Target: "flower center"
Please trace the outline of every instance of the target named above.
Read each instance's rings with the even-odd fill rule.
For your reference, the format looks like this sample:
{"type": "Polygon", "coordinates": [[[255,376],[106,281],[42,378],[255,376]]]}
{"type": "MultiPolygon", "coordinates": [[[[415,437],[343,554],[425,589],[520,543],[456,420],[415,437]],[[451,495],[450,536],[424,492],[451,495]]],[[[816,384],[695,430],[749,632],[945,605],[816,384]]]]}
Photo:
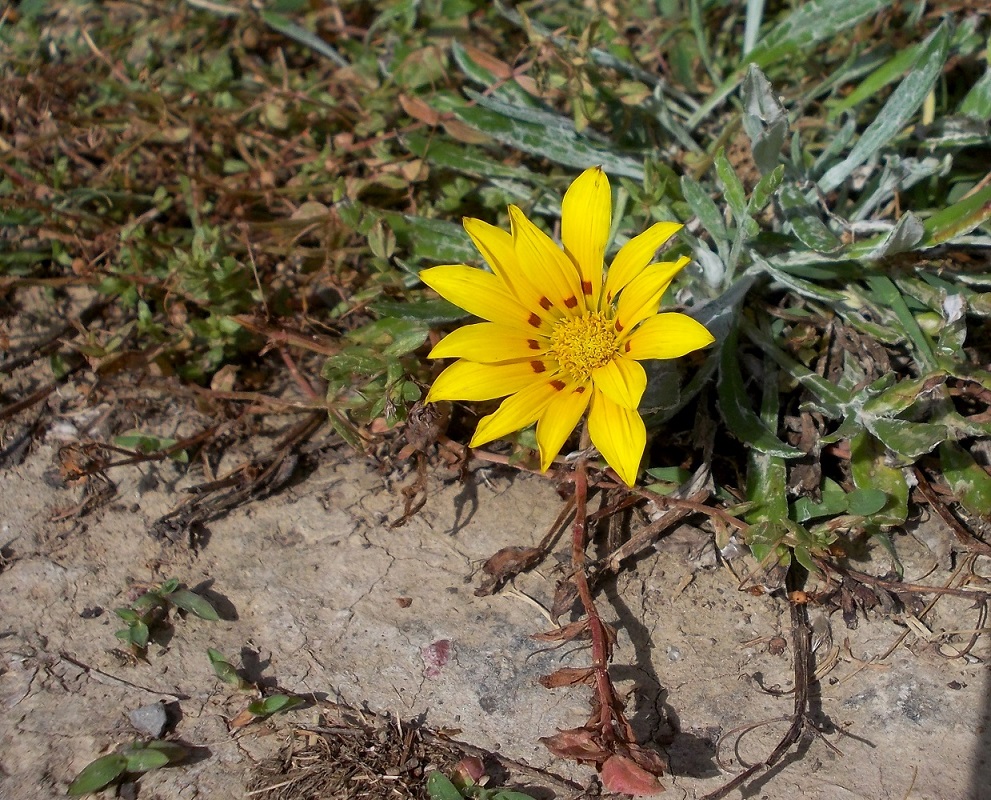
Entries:
{"type": "Polygon", "coordinates": [[[591,312],[579,317],[565,317],[556,324],[550,335],[551,351],[563,369],[569,373],[576,381],[587,382],[593,370],[605,365],[614,358],[620,347],[612,320],[606,318],[604,312],[591,312]]]}

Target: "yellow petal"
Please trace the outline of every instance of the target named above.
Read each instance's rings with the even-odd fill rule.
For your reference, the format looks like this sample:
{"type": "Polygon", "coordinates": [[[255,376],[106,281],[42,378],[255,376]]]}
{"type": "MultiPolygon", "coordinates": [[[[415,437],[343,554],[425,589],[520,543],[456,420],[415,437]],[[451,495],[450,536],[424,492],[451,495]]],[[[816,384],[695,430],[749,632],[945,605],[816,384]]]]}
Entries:
{"type": "Polygon", "coordinates": [[[611,193],[608,178],[599,166],[583,172],[571,185],[563,198],[561,236],[565,250],[578,267],[583,291],[590,307],[596,307],[601,290],[605,249],[611,225],[611,193]]]}
{"type": "Polygon", "coordinates": [[[559,453],[566,440],[578,424],[588,405],[592,392],[590,387],[586,384],[565,386],[543,411],[537,424],[536,436],[540,451],[541,470],[546,471],[559,453]]]}
{"type": "Polygon", "coordinates": [[[535,332],[542,327],[542,320],[522,305],[499,276],[465,265],[448,265],[424,269],[419,274],[420,279],[444,298],[472,314],[486,320],[514,327],[527,332],[535,332]]]}
{"type": "Polygon", "coordinates": [[[676,262],[659,263],[648,266],[632,279],[619,296],[616,314],[616,328],[618,332],[627,334],[640,322],[657,313],[661,300],[673,277],[687,264],[689,259],[683,257],[676,262]]]}
{"type": "Polygon", "coordinates": [[[523,271],[542,295],[541,305],[546,308],[548,303],[559,313],[573,314],[585,310],[585,299],[581,289],[579,273],[571,260],[552,239],[526,218],[522,211],[514,205],[509,205],[509,212],[512,225],[514,246],[520,266],[523,271]]]}
{"type": "Polygon", "coordinates": [[[520,269],[511,234],[482,220],[465,217],[462,222],[467,233],[494,273],[501,278],[524,307],[535,312],[542,317],[550,319],[549,312],[539,305],[541,294],[520,269]]]}
{"type": "Polygon", "coordinates": [[[629,282],[651,262],[658,248],[684,226],[678,222],[658,222],[642,233],[628,241],[620,250],[614,259],[608,271],[605,283],[605,303],[610,303],[629,282]]]}
{"type": "Polygon", "coordinates": [[[593,395],[588,423],[591,440],[607,462],[628,486],[633,486],[636,480],[646,444],[646,430],[643,422],[637,411],[624,408],[611,401],[603,392],[595,390],[593,395]]]}
{"type": "Polygon", "coordinates": [[[636,410],[647,386],[647,377],[645,371],[641,365],[632,359],[619,357],[612,360],[605,365],[592,371],[592,380],[595,387],[614,402],[623,407],[632,410],[636,410]]]}
{"type": "Polygon", "coordinates": [[[449,334],[432,349],[429,358],[462,358],[477,362],[486,363],[541,357],[549,344],[548,340],[536,333],[529,337],[517,327],[506,326],[488,322],[484,322],[458,328],[449,334]]]}
{"type": "Polygon", "coordinates": [[[435,380],[428,394],[426,402],[449,400],[482,401],[513,394],[528,386],[545,373],[552,372],[546,363],[539,360],[493,364],[481,364],[464,360],[459,360],[447,367],[435,380]]]}
{"type": "Polygon", "coordinates": [[[561,382],[557,380],[547,380],[528,386],[504,400],[497,410],[481,419],[470,442],[470,447],[477,447],[522,429],[536,421],[547,406],[561,391],[561,382]]]}
{"type": "Polygon", "coordinates": [[[698,349],[706,347],[715,341],[711,333],[701,324],[689,316],[678,313],[663,313],[648,318],[628,337],[622,346],[624,354],[629,358],[640,360],[647,359],[665,359],[676,358],[698,349]]]}

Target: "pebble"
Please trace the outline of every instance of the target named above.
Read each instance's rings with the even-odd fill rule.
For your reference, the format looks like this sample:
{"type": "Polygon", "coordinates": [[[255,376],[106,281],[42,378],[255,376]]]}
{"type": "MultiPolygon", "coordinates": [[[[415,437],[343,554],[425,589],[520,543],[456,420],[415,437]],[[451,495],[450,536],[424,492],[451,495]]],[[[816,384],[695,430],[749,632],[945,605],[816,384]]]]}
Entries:
{"type": "Polygon", "coordinates": [[[159,738],[164,731],[168,721],[166,710],[163,703],[157,702],[132,710],[129,715],[130,722],[136,730],[153,738],[159,738]]]}

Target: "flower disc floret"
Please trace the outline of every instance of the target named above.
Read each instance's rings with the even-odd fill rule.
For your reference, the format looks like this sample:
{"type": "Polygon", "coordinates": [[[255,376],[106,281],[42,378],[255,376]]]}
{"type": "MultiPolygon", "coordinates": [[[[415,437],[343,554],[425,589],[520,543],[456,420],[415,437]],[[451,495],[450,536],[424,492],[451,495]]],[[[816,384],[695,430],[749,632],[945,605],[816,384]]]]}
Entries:
{"type": "Polygon", "coordinates": [[[550,335],[550,353],[574,382],[584,383],[589,381],[594,370],[604,366],[615,358],[619,350],[619,342],[613,321],[603,312],[593,312],[577,317],[566,317],[556,323],[550,335]]]}

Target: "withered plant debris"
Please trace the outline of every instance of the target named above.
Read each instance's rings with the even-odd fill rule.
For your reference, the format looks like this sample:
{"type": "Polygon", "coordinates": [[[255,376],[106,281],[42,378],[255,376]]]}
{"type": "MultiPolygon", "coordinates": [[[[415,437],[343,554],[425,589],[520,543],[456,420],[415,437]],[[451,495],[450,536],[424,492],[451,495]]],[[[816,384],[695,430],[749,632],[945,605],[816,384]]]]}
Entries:
{"type": "Polygon", "coordinates": [[[246,502],[262,499],[282,489],[290,480],[299,464],[298,448],[321,427],[327,417],[318,412],[311,414],[297,424],[265,454],[239,466],[227,477],[187,489],[191,497],[175,509],[164,515],[153,524],[150,532],[155,538],[168,540],[177,544],[188,538],[196,527],[220,518],[246,502]]]}
{"type": "Polygon", "coordinates": [[[552,773],[530,767],[457,741],[450,737],[458,731],[433,731],[418,724],[387,715],[380,715],[335,703],[321,702],[319,722],[315,725],[298,725],[291,730],[279,756],[259,764],[247,785],[246,796],[266,800],[427,800],[426,778],[434,769],[449,775],[457,763],[469,756],[483,759],[488,773],[503,787],[529,793],[535,797],[569,799],[585,796],[582,787],[552,773]]]}

